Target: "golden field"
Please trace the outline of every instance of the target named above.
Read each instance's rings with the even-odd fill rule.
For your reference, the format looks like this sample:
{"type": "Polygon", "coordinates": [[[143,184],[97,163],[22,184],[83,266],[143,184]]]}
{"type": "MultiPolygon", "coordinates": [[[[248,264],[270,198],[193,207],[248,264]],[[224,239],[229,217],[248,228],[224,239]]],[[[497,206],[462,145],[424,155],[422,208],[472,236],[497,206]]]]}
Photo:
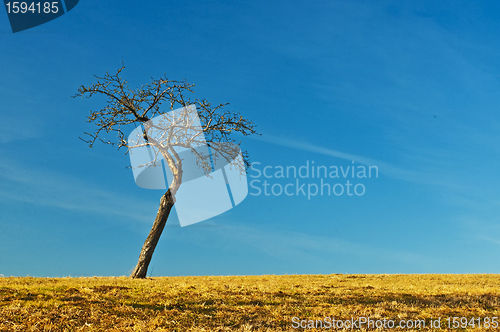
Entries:
{"type": "MultiPolygon", "coordinates": [[[[198,277],[159,277],[137,280],[123,277],[56,278],[6,277],[0,278],[0,331],[210,331],[333,331],[335,328],[302,329],[292,319],[305,324],[328,317],[343,320],[356,320],[363,316],[372,320],[394,320],[397,324],[402,320],[435,320],[441,318],[441,329],[433,329],[427,325],[419,330],[461,331],[466,330],[500,330],[500,326],[495,328],[478,327],[477,322],[491,321],[492,317],[500,317],[500,275],[330,275],[313,275],[198,277]],[[447,317],[466,317],[466,327],[447,328],[447,317]]],[[[414,331],[410,328],[393,328],[399,331],[414,331]]],[[[367,330],[364,326],[353,330],[367,330]]]]}

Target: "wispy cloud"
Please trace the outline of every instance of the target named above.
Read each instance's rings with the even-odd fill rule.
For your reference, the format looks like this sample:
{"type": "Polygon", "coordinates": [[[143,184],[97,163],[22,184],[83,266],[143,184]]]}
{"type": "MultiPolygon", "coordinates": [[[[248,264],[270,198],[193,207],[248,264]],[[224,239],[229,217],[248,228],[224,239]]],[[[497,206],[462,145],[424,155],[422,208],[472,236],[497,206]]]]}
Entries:
{"type": "MultiPolygon", "coordinates": [[[[314,261],[321,260],[326,260],[325,257],[335,257],[339,255],[353,255],[361,258],[382,260],[389,261],[395,261],[413,266],[417,269],[432,266],[438,262],[434,259],[423,255],[401,250],[390,250],[359,243],[355,243],[344,240],[338,238],[314,235],[301,232],[279,230],[275,229],[262,227],[260,224],[258,228],[232,222],[228,226],[218,230],[214,228],[213,232],[219,232],[221,236],[226,236],[231,239],[237,239],[250,245],[255,247],[256,250],[263,251],[272,256],[280,258],[290,258],[296,260],[314,261]]],[[[326,261],[322,263],[332,263],[326,261]]]]}
{"type": "Polygon", "coordinates": [[[21,121],[17,119],[12,119],[11,120],[9,116],[5,119],[4,124],[0,130],[0,144],[3,144],[15,141],[36,138],[41,135],[40,125],[35,123],[35,121],[31,120],[25,120],[21,121]]]}
{"type": "Polygon", "coordinates": [[[150,222],[151,216],[138,213],[138,211],[156,211],[157,207],[151,202],[144,201],[115,192],[103,189],[98,185],[83,181],[76,177],[47,170],[33,169],[21,166],[12,161],[3,160],[0,164],[0,198],[15,200],[32,204],[51,206],[67,210],[116,216],[130,220],[150,222]]]}
{"type": "Polygon", "coordinates": [[[253,137],[252,138],[273,144],[308,152],[316,153],[349,161],[353,161],[366,166],[378,166],[380,173],[384,174],[389,177],[417,183],[426,183],[426,174],[410,170],[402,169],[385,162],[367,157],[347,153],[301,141],[265,134],[265,135],[253,137]]]}
{"type": "Polygon", "coordinates": [[[361,164],[368,166],[378,166],[379,173],[391,178],[419,185],[428,186],[431,190],[430,195],[437,195],[440,202],[450,206],[455,206],[461,208],[467,207],[479,213],[485,209],[493,207],[498,210],[498,187],[489,185],[488,180],[496,180],[497,176],[481,178],[491,169],[483,168],[484,173],[466,173],[468,177],[463,177],[466,170],[462,170],[457,166],[464,167],[461,163],[456,160],[457,154],[444,150],[437,149],[421,151],[415,150],[412,156],[412,164],[420,170],[405,169],[376,159],[344,152],[293,139],[279,137],[266,134],[252,138],[269,143],[311,153],[315,153],[361,164]],[[474,191],[470,188],[479,188],[474,191]]]}

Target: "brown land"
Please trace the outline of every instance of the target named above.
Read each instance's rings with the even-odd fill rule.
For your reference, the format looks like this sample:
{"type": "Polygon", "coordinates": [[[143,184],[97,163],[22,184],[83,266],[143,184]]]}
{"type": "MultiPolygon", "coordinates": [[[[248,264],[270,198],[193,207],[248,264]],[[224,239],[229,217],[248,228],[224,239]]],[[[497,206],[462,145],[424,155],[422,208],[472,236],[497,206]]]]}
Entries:
{"type": "MultiPolygon", "coordinates": [[[[402,320],[426,320],[427,327],[419,330],[439,330],[429,328],[429,320],[441,317],[442,331],[478,330],[500,330],[500,326],[486,329],[483,324],[494,317],[500,317],[500,275],[293,275],[286,276],[196,277],[162,277],[140,280],[123,277],[59,278],[0,278],[0,331],[204,331],[295,331],[292,319],[297,316],[305,325],[328,316],[337,319],[348,320],[366,317],[373,320],[393,319],[397,324],[402,320]],[[447,328],[447,317],[467,317],[467,328],[447,328]],[[482,326],[478,328],[479,319],[482,326]]],[[[322,329],[306,329],[306,331],[333,331],[333,329],[322,329]]],[[[394,330],[411,331],[416,329],[406,328],[394,330]]]]}

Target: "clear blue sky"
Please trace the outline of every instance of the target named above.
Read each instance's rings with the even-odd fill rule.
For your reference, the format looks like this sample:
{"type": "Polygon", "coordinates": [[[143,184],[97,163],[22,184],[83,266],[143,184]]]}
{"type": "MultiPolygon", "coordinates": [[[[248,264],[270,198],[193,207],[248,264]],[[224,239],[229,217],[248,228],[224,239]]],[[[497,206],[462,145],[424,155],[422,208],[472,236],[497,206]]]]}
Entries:
{"type": "MultiPolygon", "coordinates": [[[[238,207],[202,223],[182,228],[173,212],[148,270],[153,276],[345,273],[500,273],[500,109],[500,5],[492,2],[421,1],[407,5],[397,1],[319,1],[307,4],[299,1],[202,1],[104,1],[81,1],[70,13],[39,27],[12,34],[5,11],[0,9],[0,115],[0,274],[7,276],[89,276],[128,275],[135,265],[142,245],[154,219],[162,191],[141,189],[135,185],[125,152],[101,144],[90,150],[78,137],[94,128],[85,122],[89,111],[104,106],[104,99],[71,99],[80,84],[93,84],[95,75],[116,71],[124,60],[124,74],[133,88],[162,75],[196,84],[194,97],[206,98],[215,103],[230,102],[230,108],[253,120],[262,136],[241,143],[261,171],[265,166],[304,166],[307,162],[326,166],[377,165],[379,178],[350,180],[365,185],[364,196],[271,196],[250,194],[238,207]]],[[[270,178],[267,182],[284,186],[297,180],[270,178]]],[[[346,179],[324,179],[332,185],[346,179]]],[[[319,179],[304,179],[305,183],[318,183],[319,179]]]]}

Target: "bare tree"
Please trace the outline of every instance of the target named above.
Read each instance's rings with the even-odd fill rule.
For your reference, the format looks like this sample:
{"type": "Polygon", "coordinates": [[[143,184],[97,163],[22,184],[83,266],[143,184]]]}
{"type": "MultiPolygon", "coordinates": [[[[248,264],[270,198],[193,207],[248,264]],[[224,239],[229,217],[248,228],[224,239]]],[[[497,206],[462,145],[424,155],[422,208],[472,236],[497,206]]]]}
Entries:
{"type": "Polygon", "coordinates": [[[243,167],[240,171],[244,172],[249,165],[247,151],[240,154],[239,143],[232,138],[233,133],[238,132],[244,135],[255,134],[254,124],[237,113],[223,109],[228,104],[220,104],[214,107],[205,99],[192,101],[185,96],[192,92],[193,85],[186,82],[169,80],[164,76],[138,88],[134,90],[130,89],[126,80],[121,77],[124,65],[113,76],[107,72],[103,77],[94,76],[98,82],[89,86],[80,86],[75,96],[89,98],[95,95],[107,97],[106,105],[100,110],[90,112],[87,122],[95,124],[96,128],[92,133],[85,133],[88,138],[83,140],[92,147],[97,141],[127,149],[127,153],[136,148],[148,146],[155,153],[150,163],[140,165],[140,167],[156,167],[161,157],[165,160],[173,176],[168,189],[161,198],[159,208],[151,230],[142,248],[137,265],[131,274],[131,278],[145,278],[152,256],[166,223],[171,210],[176,201],[175,197],[183,179],[183,159],[179,154],[179,148],[186,149],[196,156],[196,164],[208,176],[211,169],[210,155],[198,147],[204,144],[210,146],[212,159],[222,158],[240,168],[241,163],[236,163],[237,156],[242,154],[244,162],[243,167]],[[140,134],[136,139],[126,138],[124,131],[126,127],[133,129],[130,125],[141,128],[140,134]],[[174,119],[170,114],[172,110],[181,108],[182,110],[174,119]],[[193,121],[196,117],[201,123],[196,125],[193,121]],[[164,102],[169,105],[161,107],[164,102]]]}

